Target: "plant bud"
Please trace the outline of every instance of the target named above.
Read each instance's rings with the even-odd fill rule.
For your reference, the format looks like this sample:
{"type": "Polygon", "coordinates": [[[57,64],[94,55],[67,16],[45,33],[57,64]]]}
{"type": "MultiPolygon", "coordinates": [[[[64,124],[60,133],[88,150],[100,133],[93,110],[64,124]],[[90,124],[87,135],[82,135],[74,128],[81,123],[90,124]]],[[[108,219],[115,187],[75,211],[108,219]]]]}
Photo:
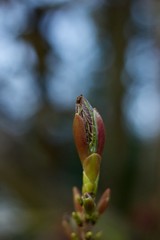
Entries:
{"type": "Polygon", "coordinates": [[[93,238],[93,233],[90,231],[89,230],[86,234],[85,238],[87,239],[85,240],[89,240],[93,239],[92,236],[93,238]]]}
{"type": "Polygon", "coordinates": [[[98,153],[101,157],[104,146],[105,138],[105,133],[104,124],[102,119],[100,115],[95,108],[92,108],[92,107],[88,101],[81,95],[77,97],[76,106],[76,111],[74,120],[73,125],[73,129],[75,142],[79,156],[83,163],[84,159],[93,153],[98,153]]]}
{"type": "Polygon", "coordinates": [[[73,130],[76,147],[83,167],[83,189],[82,187],[83,194],[87,193],[96,193],[98,183],[100,167],[101,157],[104,146],[105,140],[105,133],[104,124],[102,119],[100,115],[95,108],[93,108],[87,100],[81,95],[77,97],[76,106],[76,111],[73,124],[73,130]]]}
{"type": "Polygon", "coordinates": [[[93,213],[95,209],[95,202],[93,198],[91,198],[93,197],[89,195],[91,194],[86,193],[83,197],[83,202],[84,208],[87,214],[89,214],[89,215],[93,213]]]}
{"type": "Polygon", "coordinates": [[[76,233],[75,232],[71,233],[71,237],[70,235],[71,239],[72,240],[79,240],[79,239],[76,233]]]}
{"type": "Polygon", "coordinates": [[[73,218],[76,222],[78,226],[82,226],[83,224],[82,218],[79,212],[72,212],[72,216],[73,218]]]}
{"type": "Polygon", "coordinates": [[[83,210],[82,206],[82,202],[81,195],[78,188],[77,187],[73,187],[73,199],[75,210],[75,211],[80,212],[84,211],[83,210]]]}
{"type": "Polygon", "coordinates": [[[102,195],[97,205],[97,210],[99,214],[103,214],[106,209],[108,206],[110,198],[110,189],[108,189],[110,188],[106,189],[104,193],[102,195]]]}
{"type": "Polygon", "coordinates": [[[68,220],[64,218],[62,221],[62,225],[67,236],[70,237],[72,230],[70,224],[68,220]]]}

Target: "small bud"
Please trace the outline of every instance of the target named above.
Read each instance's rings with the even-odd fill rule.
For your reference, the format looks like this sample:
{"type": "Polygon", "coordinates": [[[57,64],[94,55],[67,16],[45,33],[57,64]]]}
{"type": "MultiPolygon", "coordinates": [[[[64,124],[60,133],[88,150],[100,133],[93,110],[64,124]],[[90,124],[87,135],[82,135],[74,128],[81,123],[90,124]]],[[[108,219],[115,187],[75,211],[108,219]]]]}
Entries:
{"type": "Polygon", "coordinates": [[[70,235],[71,239],[72,240],[78,240],[78,237],[76,233],[75,232],[71,233],[71,237],[70,235]]]}
{"type": "Polygon", "coordinates": [[[108,206],[110,198],[110,189],[108,189],[110,188],[106,189],[104,193],[102,195],[97,205],[97,210],[99,214],[103,214],[106,209],[108,206]]]}
{"type": "Polygon", "coordinates": [[[77,225],[81,227],[83,224],[83,223],[80,213],[76,212],[72,212],[72,216],[75,221],[76,221],[77,225]]]}
{"type": "Polygon", "coordinates": [[[69,223],[66,219],[63,219],[62,221],[62,225],[67,236],[70,237],[72,231],[71,227],[69,223]]]}
{"type": "Polygon", "coordinates": [[[92,214],[86,214],[85,216],[85,220],[86,222],[92,224],[90,225],[95,225],[98,219],[98,215],[96,211],[92,214]]]}
{"type": "Polygon", "coordinates": [[[84,211],[83,210],[82,205],[82,201],[80,193],[78,188],[77,187],[73,187],[73,199],[75,210],[75,211],[80,212],[84,211]]]}
{"type": "Polygon", "coordinates": [[[83,197],[83,202],[84,208],[87,214],[89,214],[89,215],[93,213],[95,209],[95,202],[91,195],[88,193],[86,193],[83,197]]]}
{"type": "Polygon", "coordinates": [[[85,220],[86,222],[92,224],[90,225],[95,225],[95,224],[97,221],[99,216],[97,212],[95,211],[91,214],[87,214],[86,212],[85,216],[85,220]]]}
{"type": "Polygon", "coordinates": [[[90,231],[89,230],[86,234],[85,239],[87,240],[91,240],[93,236],[93,233],[90,231]]]}

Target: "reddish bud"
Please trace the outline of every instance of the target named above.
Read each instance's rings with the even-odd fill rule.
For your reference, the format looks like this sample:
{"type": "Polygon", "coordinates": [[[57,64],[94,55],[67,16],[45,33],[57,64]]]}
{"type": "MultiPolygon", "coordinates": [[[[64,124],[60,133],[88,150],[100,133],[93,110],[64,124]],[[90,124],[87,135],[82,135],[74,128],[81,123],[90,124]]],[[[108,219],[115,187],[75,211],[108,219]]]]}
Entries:
{"type": "Polygon", "coordinates": [[[105,130],[103,121],[100,115],[95,108],[92,108],[92,107],[88,101],[81,95],[77,97],[76,106],[76,112],[73,124],[73,130],[75,142],[79,156],[83,163],[84,159],[93,153],[98,153],[101,157],[104,146],[105,140],[105,130]]]}
{"type": "Polygon", "coordinates": [[[82,199],[81,200],[81,195],[78,188],[77,187],[73,187],[73,199],[75,210],[75,211],[80,212],[84,211],[83,210],[81,203],[82,199]]]}
{"type": "Polygon", "coordinates": [[[85,127],[84,124],[83,120],[80,115],[79,116],[76,112],[73,123],[73,130],[75,142],[79,156],[81,161],[83,162],[84,159],[89,156],[89,151],[87,142],[86,137],[85,127]]]}
{"type": "Polygon", "coordinates": [[[62,224],[63,227],[66,235],[68,236],[66,237],[70,237],[72,230],[69,222],[65,219],[63,219],[62,224]]]}
{"type": "Polygon", "coordinates": [[[110,198],[110,189],[108,189],[110,188],[106,189],[104,193],[102,195],[97,205],[97,210],[99,214],[103,214],[106,209],[108,206],[110,198]]]}
{"type": "Polygon", "coordinates": [[[96,122],[97,128],[98,140],[97,149],[97,153],[100,154],[101,157],[104,148],[105,138],[105,130],[103,121],[100,115],[97,111],[98,110],[94,109],[96,122]]]}

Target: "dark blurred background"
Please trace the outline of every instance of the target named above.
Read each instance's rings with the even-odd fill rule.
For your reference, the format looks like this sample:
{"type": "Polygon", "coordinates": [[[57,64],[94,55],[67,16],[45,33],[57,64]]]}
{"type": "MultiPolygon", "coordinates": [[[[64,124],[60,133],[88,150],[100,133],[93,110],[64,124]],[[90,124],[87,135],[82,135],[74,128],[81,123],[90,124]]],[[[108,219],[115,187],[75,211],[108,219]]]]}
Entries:
{"type": "Polygon", "coordinates": [[[160,240],[160,234],[160,1],[154,0],[51,0],[0,0],[0,6],[0,240],[66,240],[61,225],[61,220],[64,213],[72,211],[72,186],[81,187],[81,177],[82,171],[73,140],[72,127],[76,96],[83,94],[98,109],[102,116],[106,125],[107,139],[102,164],[98,196],[108,187],[113,191],[109,209],[101,218],[96,229],[102,229],[104,233],[103,240],[160,240]]]}

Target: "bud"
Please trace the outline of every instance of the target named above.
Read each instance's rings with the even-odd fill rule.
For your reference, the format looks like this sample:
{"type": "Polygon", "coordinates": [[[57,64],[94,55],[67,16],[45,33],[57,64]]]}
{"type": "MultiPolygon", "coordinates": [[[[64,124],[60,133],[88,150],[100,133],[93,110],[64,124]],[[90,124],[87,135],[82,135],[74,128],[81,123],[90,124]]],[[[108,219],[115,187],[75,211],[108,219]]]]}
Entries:
{"type": "Polygon", "coordinates": [[[111,195],[110,191],[111,192],[109,188],[107,189],[106,189],[104,193],[102,195],[99,201],[97,206],[97,210],[99,214],[103,214],[106,209],[108,206],[110,198],[110,193],[111,195]]]}
{"type": "Polygon", "coordinates": [[[82,206],[82,202],[81,195],[78,188],[77,187],[73,187],[73,199],[75,211],[80,212],[84,211],[83,210],[82,206]]]}
{"type": "Polygon", "coordinates": [[[70,237],[72,230],[70,224],[68,220],[64,218],[62,221],[62,225],[67,236],[70,237]]]}
{"type": "Polygon", "coordinates": [[[78,212],[72,212],[72,216],[73,218],[76,222],[78,226],[82,226],[83,224],[82,217],[80,213],[78,212]]]}
{"type": "Polygon", "coordinates": [[[78,153],[81,160],[83,162],[85,158],[89,156],[90,154],[95,153],[99,154],[101,157],[104,146],[105,138],[105,132],[103,120],[97,110],[91,106],[89,102],[81,95],[77,97],[76,106],[76,111],[73,126],[74,137],[78,153]]]}
{"type": "Polygon", "coordinates": [[[77,97],[76,106],[76,111],[73,124],[73,129],[75,142],[77,149],[83,168],[83,189],[82,187],[83,194],[88,193],[86,192],[95,194],[97,190],[97,186],[99,177],[100,165],[102,152],[104,147],[105,137],[104,123],[100,115],[95,108],[93,108],[87,100],[81,95],[77,97]]]}
{"type": "Polygon", "coordinates": [[[85,238],[86,240],[90,240],[94,238],[91,237],[93,237],[93,233],[90,231],[89,230],[86,234],[85,238]]]}
{"type": "Polygon", "coordinates": [[[71,239],[72,240],[78,240],[79,239],[76,233],[75,232],[71,233],[71,237],[70,235],[71,239]]]}
{"type": "Polygon", "coordinates": [[[91,214],[94,212],[95,208],[95,202],[91,195],[88,193],[86,193],[83,197],[83,203],[86,213],[90,215],[91,214]]]}

